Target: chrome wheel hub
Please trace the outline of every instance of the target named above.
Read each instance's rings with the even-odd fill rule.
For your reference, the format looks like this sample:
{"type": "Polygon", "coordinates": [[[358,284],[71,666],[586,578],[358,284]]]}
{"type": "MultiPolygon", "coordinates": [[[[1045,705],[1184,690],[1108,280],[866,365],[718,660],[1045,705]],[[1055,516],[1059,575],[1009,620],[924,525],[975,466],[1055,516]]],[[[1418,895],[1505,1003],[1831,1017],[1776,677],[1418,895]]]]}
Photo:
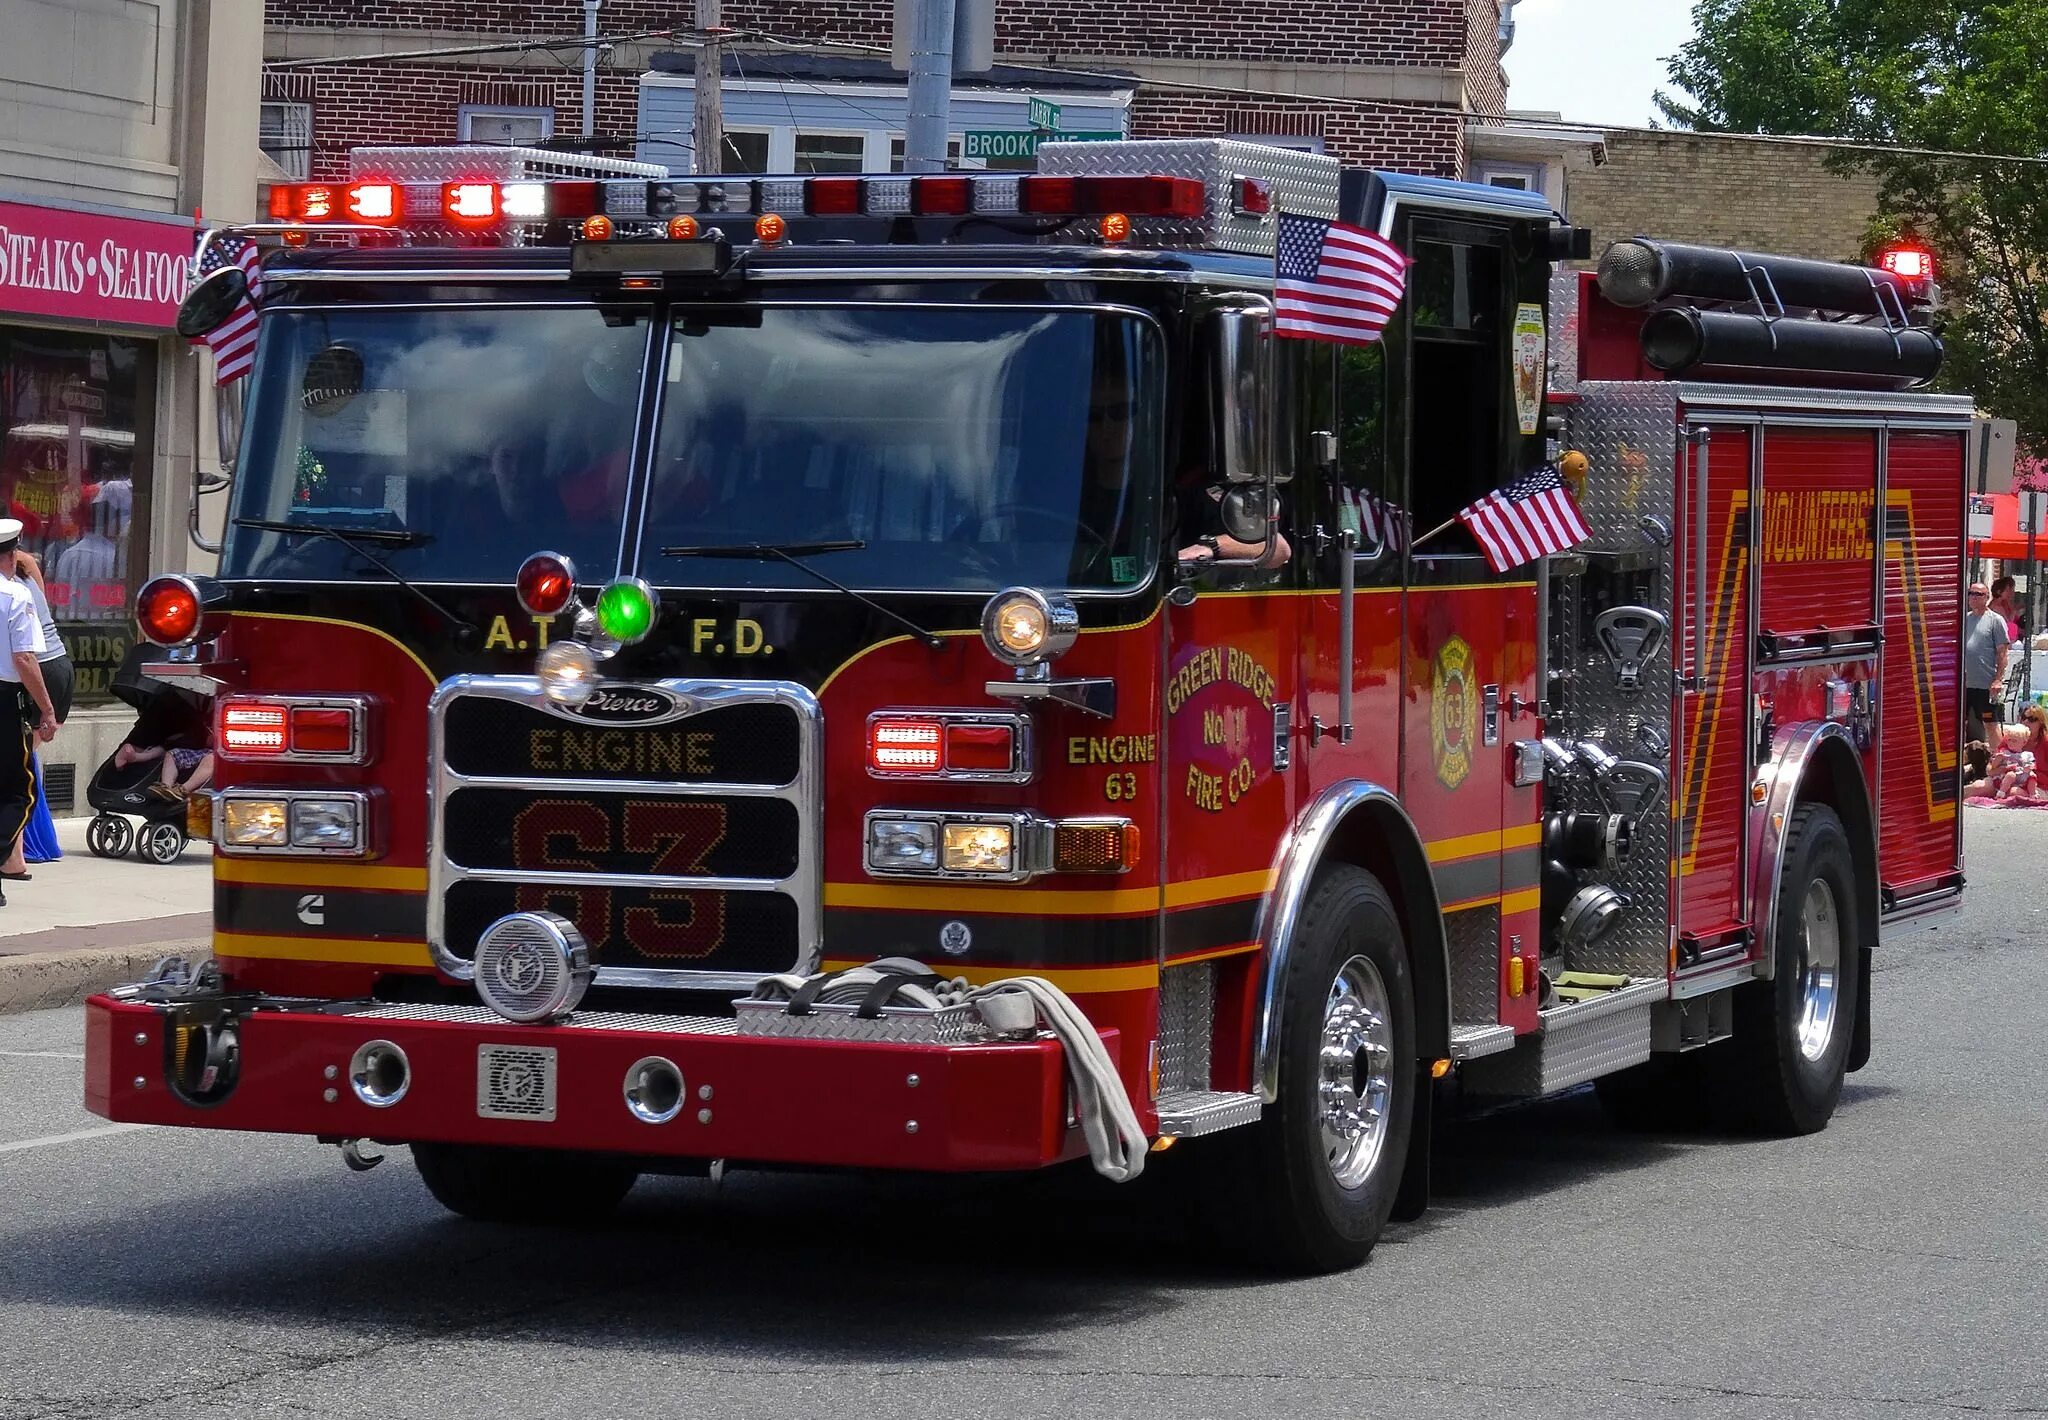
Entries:
{"type": "Polygon", "coordinates": [[[1843,950],[1842,926],[1835,894],[1827,881],[1817,878],[1808,884],[1803,905],[1798,978],[1802,995],[1796,1035],[1801,1054],[1806,1060],[1817,1062],[1826,1054],[1834,1035],[1839,1000],[1843,950]]]}
{"type": "Polygon", "coordinates": [[[1378,969],[1363,956],[1354,956],[1339,969],[1327,997],[1319,1055],[1319,1119],[1328,1166],[1338,1185],[1355,1188],[1372,1175],[1384,1147],[1392,1092],[1393,1040],[1388,995],[1378,969]]]}

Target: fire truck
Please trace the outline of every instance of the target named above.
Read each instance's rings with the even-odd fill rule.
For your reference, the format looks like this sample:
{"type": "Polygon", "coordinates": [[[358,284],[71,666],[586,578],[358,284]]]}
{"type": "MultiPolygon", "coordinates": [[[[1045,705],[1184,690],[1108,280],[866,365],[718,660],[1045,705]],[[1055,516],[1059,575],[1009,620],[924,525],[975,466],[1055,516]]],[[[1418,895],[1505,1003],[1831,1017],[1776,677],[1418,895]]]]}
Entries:
{"type": "Polygon", "coordinates": [[[579,1221],[616,1205],[640,1174],[802,1166],[974,1173],[1079,1164],[1128,1180],[1152,1159],[1198,1178],[1261,1259],[1313,1271],[1362,1261],[1388,1221],[1427,1206],[1431,1128],[1461,1102],[1536,1098],[1590,1082],[1625,1123],[1713,1116],[1781,1135],[1821,1130],[1871,1048],[1872,959],[1886,939],[1959,909],[1959,578],[1971,401],[1921,391],[1940,361],[1921,285],[1878,270],[1632,238],[1581,272],[1591,242],[1530,193],[1382,172],[1234,141],[1048,144],[1037,172],[781,177],[489,168],[477,150],[365,149],[346,183],[279,186],[268,222],[210,236],[264,249],[194,286],[182,328],[199,337],[254,305],[260,331],[216,572],[155,578],[137,599],[156,674],[211,694],[218,781],[188,812],[215,855],[213,953],[90,1001],[86,1102],[108,1120],[317,1136],[361,1168],[402,1144],[441,1203],[471,1218],[579,1221]],[[1377,231],[1409,258],[1405,296],[1378,344],[1275,338],[1276,213],[1377,231]],[[1459,511],[1549,462],[1591,531],[1578,545],[1496,573],[1459,511]]]}

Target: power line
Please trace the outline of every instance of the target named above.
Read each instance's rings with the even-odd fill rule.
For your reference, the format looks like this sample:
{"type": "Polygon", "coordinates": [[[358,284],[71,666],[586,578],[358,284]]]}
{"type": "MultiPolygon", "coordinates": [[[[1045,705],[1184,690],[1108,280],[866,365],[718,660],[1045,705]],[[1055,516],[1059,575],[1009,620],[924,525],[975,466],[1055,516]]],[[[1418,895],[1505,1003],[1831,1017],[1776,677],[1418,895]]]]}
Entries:
{"type": "Polygon", "coordinates": [[[628,33],[597,36],[540,37],[523,40],[363,54],[264,61],[263,67],[267,72],[359,63],[391,62],[566,48],[605,47],[642,40],[658,38],[685,48],[697,47],[701,42],[691,30],[657,29],[628,33]]]}

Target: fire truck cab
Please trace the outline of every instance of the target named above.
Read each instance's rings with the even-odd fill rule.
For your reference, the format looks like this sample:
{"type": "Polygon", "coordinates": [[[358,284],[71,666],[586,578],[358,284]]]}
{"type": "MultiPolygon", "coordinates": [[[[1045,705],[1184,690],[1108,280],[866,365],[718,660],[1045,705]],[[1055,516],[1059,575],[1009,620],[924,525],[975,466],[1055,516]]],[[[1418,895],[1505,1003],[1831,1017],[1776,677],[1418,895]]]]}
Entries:
{"type": "MultiPolygon", "coordinates": [[[[1242,143],[1049,144],[1036,174],[680,178],[619,163],[549,175],[550,154],[365,149],[350,183],[280,187],[258,239],[260,333],[217,573],[153,581],[137,612],[169,675],[214,693],[219,787],[191,807],[216,856],[214,952],[89,1003],[87,1103],[110,1120],[318,1135],[367,1164],[373,1144],[407,1144],[437,1198],[471,1217],[577,1219],[617,1202],[641,1171],[789,1165],[952,1171],[1037,1169],[1087,1157],[1114,1179],[1179,1141],[1166,1163],[1206,1171],[1276,1265],[1342,1267],[1427,1201],[1430,1121],[1459,1097],[1537,1097],[1588,1081],[1628,1121],[1711,1103],[1730,1119],[1789,1134],[1821,1129],[1870,1047],[1871,960],[1888,928],[1937,920],[1960,900],[1958,620],[1968,400],[1917,392],[1939,358],[1908,283],[1875,271],[1638,241],[1611,247],[1599,277],[1566,269],[1585,241],[1526,193],[1383,173],[1242,143]],[[1409,257],[1406,293],[1378,344],[1274,338],[1275,214],[1284,210],[1378,231],[1409,257]],[[1571,487],[1592,536],[1570,550],[1495,573],[1458,512],[1548,461],[1571,487]]],[[[194,290],[187,334],[216,329],[251,293],[238,267],[194,290]]]]}

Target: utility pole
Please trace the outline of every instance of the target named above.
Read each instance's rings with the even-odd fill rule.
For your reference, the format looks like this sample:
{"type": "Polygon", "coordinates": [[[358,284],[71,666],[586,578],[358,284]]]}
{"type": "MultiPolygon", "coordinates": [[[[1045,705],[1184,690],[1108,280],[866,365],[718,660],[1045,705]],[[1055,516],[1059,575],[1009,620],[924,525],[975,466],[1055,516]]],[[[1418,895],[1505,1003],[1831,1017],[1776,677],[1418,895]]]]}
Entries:
{"type": "Polygon", "coordinates": [[[694,170],[698,173],[719,173],[723,171],[722,48],[715,36],[722,31],[721,0],[696,0],[696,25],[699,32],[699,43],[695,64],[693,141],[694,145],[694,170]]]}
{"type": "Polygon", "coordinates": [[[587,139],[595,137],[595,86],[598,26],[598,16],[601,0],[583,0],[585,44],[582,53],[582,136],[587,139]]]}
{"type": "Polygon", "coordinates": [[[956,0],[896,0],[900,8],[907,9],[910,44],[905,159],[906,172],[937,172],[946,168],[955,28],[956,0]]]}

